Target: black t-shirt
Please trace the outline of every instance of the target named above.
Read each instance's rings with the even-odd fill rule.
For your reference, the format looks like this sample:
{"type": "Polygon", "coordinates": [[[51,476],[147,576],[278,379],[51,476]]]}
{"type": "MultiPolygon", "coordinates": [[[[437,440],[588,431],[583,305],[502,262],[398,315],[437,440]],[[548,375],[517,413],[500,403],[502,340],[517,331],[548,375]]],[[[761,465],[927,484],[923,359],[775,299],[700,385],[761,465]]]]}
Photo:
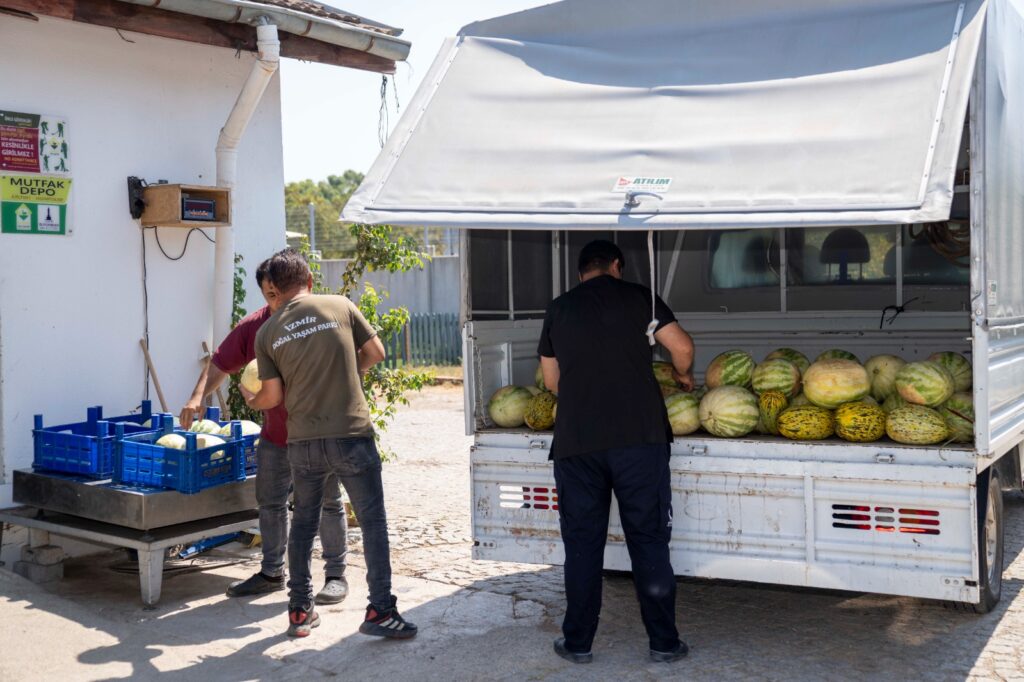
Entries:
{"type": "MultiPolygon", "coordinates": [[[[551,302],[547,310],[538,350],[541,356],[557,358],[560,370],[558,407],[551,457],[555,459],[608,449],[672,442],[672,436],[664,401],[652,370],[653,349],[645,332],[651,319],[651,293],[648,288],[605,275],[588,280],[551,302]]],[[[675,321],[673,313],[659,296],[656,300],[656,314],[660,328],[675,321]]]]}

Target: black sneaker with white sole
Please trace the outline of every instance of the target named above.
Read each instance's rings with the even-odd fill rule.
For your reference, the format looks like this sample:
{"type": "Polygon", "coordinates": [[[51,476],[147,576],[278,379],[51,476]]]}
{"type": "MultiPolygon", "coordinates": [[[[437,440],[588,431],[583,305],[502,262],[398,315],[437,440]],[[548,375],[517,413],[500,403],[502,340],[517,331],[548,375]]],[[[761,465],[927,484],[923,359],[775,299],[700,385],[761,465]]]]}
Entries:
{"type": "Polygon", "coordinates": [[[409,639],[415,637],[418,631],[417,626],[405,620],[395,607],[379,611],[370,604],[367,609],[365,618],[359,629],[361,633],[374,636],[396,639],[409,639]]]}
{"type": "Polygon", "coordinates": [[[236,597],[251,596],[270,593],[286,589],[286,584],[283,576],[275,578],[269,577],[260,572],[247,579],[231,583],[226,591],[227,596],[232,597],[236,597]]]}

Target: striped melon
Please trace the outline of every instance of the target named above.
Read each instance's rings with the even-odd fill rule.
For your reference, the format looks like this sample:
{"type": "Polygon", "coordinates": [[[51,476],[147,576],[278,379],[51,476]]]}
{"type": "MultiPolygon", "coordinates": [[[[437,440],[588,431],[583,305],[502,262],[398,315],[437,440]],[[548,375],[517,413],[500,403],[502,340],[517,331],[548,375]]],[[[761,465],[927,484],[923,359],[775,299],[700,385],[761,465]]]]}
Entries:
{"type": "Polygon", "coordinates": [[[975,417],[972,394],[964,392],[956,392],[942,405],[939,410],[950,432],[950,436],[955,442],[968,443],[973,441],[974,435],[974,421],[975,417]]]}
{"type": "Polygon", "coordinates": [[[801,392],[789,401],[789,407],[794,407],[810,405],[812,404],[805,394],[806,393],[801,392]]]}
{"type": "Polygon", "coordinates": [[[953,378],[943,366],[934,362],[925,361],[908,363],[896,373],[895,386],[900,396],[910,403],[932,407],[938,406],[948,400],[954,392],[954,383],[953,378]]]}
{"type": "Polygon", "coordinates": [[[547,391],[543,375],[542,366],[539,362],[535,372],[535,378],[534,384],[536,388],[542,391],[547,391]]]}
{"type": "Polygon", "coordinates": [[[690,393],[680,393],[669,395],[665,400],[666,408],[673,435],[679,436],[691,434],[700,428],[699,405],[700,401],[690,393]]]}
{"type": "Polygon", "coordinates": [[[755,395],[743,387],[727,385],[713,388],[700,400],[699,417],[702,427],[713,435],[732,438],[743,437],[755,429],[759,418],[757,399],[755,395]]]}
{"type": "Polygon", "coordinates": [[[696,388],[692,391],[692,395],[698,399],[698,401],[702,399],[707,393],[709,389],[707,385],[703,385],[696,388]]]}
{"type": "Polygon", "coordinates": [[[652,363],[652,367],[654,375],[658,383],[663,386],[674,387],[678,386],[673,375],[674,367],[671,363],[665,362],[657,361],[652,363]]]}
{"type": "Polygon", "coordinates": [[[743,350],[731,350],[723,353],[714,358],[708,367],[705,376],[705,382],[710,389],[722,386],[731,386],[748,387],[751,383],[752,375],[755,364],[753,358],[743,350]]]}
{"type": "Polygon", "coordinates": [[[783,359],[792,362],[798,369],[802,375],[810,365],[810,362],[804,354],[797,350],[790,348],[780,348],[773,351],[766,356],[764,360],[783,359]]]}
{"type": "Polygon", "coordinates": [[[819,440],[829,438],[834,433],[834,419],[831,410],[812,405],[797,407],[791,407],[783,411],[778,418],[778,427],[780,435],[793,440],[819,440]]]}
{"type": "Polygon", "coordinates": [[[776,391],[792,397],[800,391],[801,372],[793,362],[780,358],[770,360],[766,360],[754,369],[752,375],[752,386],[755,393],[759,394],[770,391],[776,391]]]}
{"type": "Polygon", "coordinates": [[[864,363],[871,383],[871,394],[877,401],[884,401],[895,392],[895,377],[899,370],[907,363],[895,355],[874,355],[864,363]]]}
{"type": "Polygon", "coordinates": [[[878,406],[858,401],[844,404],[835,410],[835,433],[842,439],[853,442],[870,442],[875,441],[885,435],[886,417],[885,412],[878,406]]]}
{"type": "Polygon", "coordinates": [[[786,395],[777,391],[767,391],[760,394],[758,401],[759,412],[760,416],[760,425],[763,426],[766,432],[773,435],[779,435],[777,420],[782,411],[788,407],[788,401],[786,395]]]}
{"type": "Polygon", "coordinates": [[[968,391],[972,386],[973,373],[970,361],[964,356],[959,353],[950,351],[933,353],[927,360],[937,363],[942,366],[949,372],[953,379],[955,392],[961,392],[968,391]]]}
{"type": "Polygon", "coordinates": [[[870,383],[866,369],[855,361],[843,359],[818,360],[810,366],[804,376],[804,392],[812,404],[829,409],[833,409],[844,403],[859,400],[870,392],[870,383]]]}
{"type": "Polygon", "coordinates": [[[663,397],[667,397],[672,395],[677,394],[682,392],[682,387],[678,386],[668,386],[659,384],[659,388],[661,393],[663,397]]]}
{"type": "Polygon", "coordinates": [[[941,414],[935,410],[921,405],[911,404],[894,410],[888,415],[886,425],[886,432],[891,439],[899,443],[921,445],[937,444],[946,440],[949,436],[949,430],[941,414]]]}
{"type": "Polygon", "coordinates": [[[883,411],[887,414],[898,408],[908,405],[909,403],[900,396],[899,393],[894,393],[884,401],[882,405],[883,411]]]}
{"type": "Polygon", "coordinates": [[[859,360],[856,355],[843,349],[833,348],[822,352],[814,361],[817,362],[827,360],[834,360],[839,359],[848,360],[859,363],[859,360]]]}
{"type": "Polygon", "coordinates": [[[498,389],[492,396],[488,404],[488,414],[495,425],[505,428],[513,428],[523,426],[525,419],[525,413],[529,402],[533,397],[530,391],[520,386],[510,385],[498,389]]]}

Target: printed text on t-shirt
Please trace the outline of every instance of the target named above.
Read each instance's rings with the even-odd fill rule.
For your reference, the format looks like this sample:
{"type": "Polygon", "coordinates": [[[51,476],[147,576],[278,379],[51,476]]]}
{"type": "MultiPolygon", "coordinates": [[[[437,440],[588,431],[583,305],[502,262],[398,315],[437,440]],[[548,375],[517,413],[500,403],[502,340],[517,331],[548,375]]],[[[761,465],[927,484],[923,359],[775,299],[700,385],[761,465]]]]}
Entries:
{"type": "Polygon", "coordinates": [[[314,316],[308,316],[300,320],[284,325],[284,328],[290,333],[277,338],[272,345],[272,349],[276,350],[278,347],[295,339],[300,339],[315,333],[331,329],[337,329],[340,325],[335,321],[316,324],[318,318],[314,316]]]}

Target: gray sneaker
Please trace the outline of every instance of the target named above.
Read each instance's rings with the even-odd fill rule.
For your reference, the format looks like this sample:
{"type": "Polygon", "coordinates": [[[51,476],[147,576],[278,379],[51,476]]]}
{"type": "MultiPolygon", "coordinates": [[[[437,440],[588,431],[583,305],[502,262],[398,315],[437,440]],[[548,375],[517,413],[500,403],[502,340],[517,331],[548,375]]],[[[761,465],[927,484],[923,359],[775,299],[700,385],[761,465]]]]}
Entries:
{"type": "Polygon", "coordinates": [[[319,605],[327,605],[340,603],[347,597],[348,591],[348,585],[345,577],[328,579],[325,585],[315,597],[315,603],[319,605]]]}
{"type": "Polygon", "coordinates": [[[239,581],[231,583],[226,591],[227,596],[232,597],[252,596],[274,592],[286,589],[286,584],[283,578],[279,580],[270,580],[261,573],[258,573],[245,580],[239,581]]]}

